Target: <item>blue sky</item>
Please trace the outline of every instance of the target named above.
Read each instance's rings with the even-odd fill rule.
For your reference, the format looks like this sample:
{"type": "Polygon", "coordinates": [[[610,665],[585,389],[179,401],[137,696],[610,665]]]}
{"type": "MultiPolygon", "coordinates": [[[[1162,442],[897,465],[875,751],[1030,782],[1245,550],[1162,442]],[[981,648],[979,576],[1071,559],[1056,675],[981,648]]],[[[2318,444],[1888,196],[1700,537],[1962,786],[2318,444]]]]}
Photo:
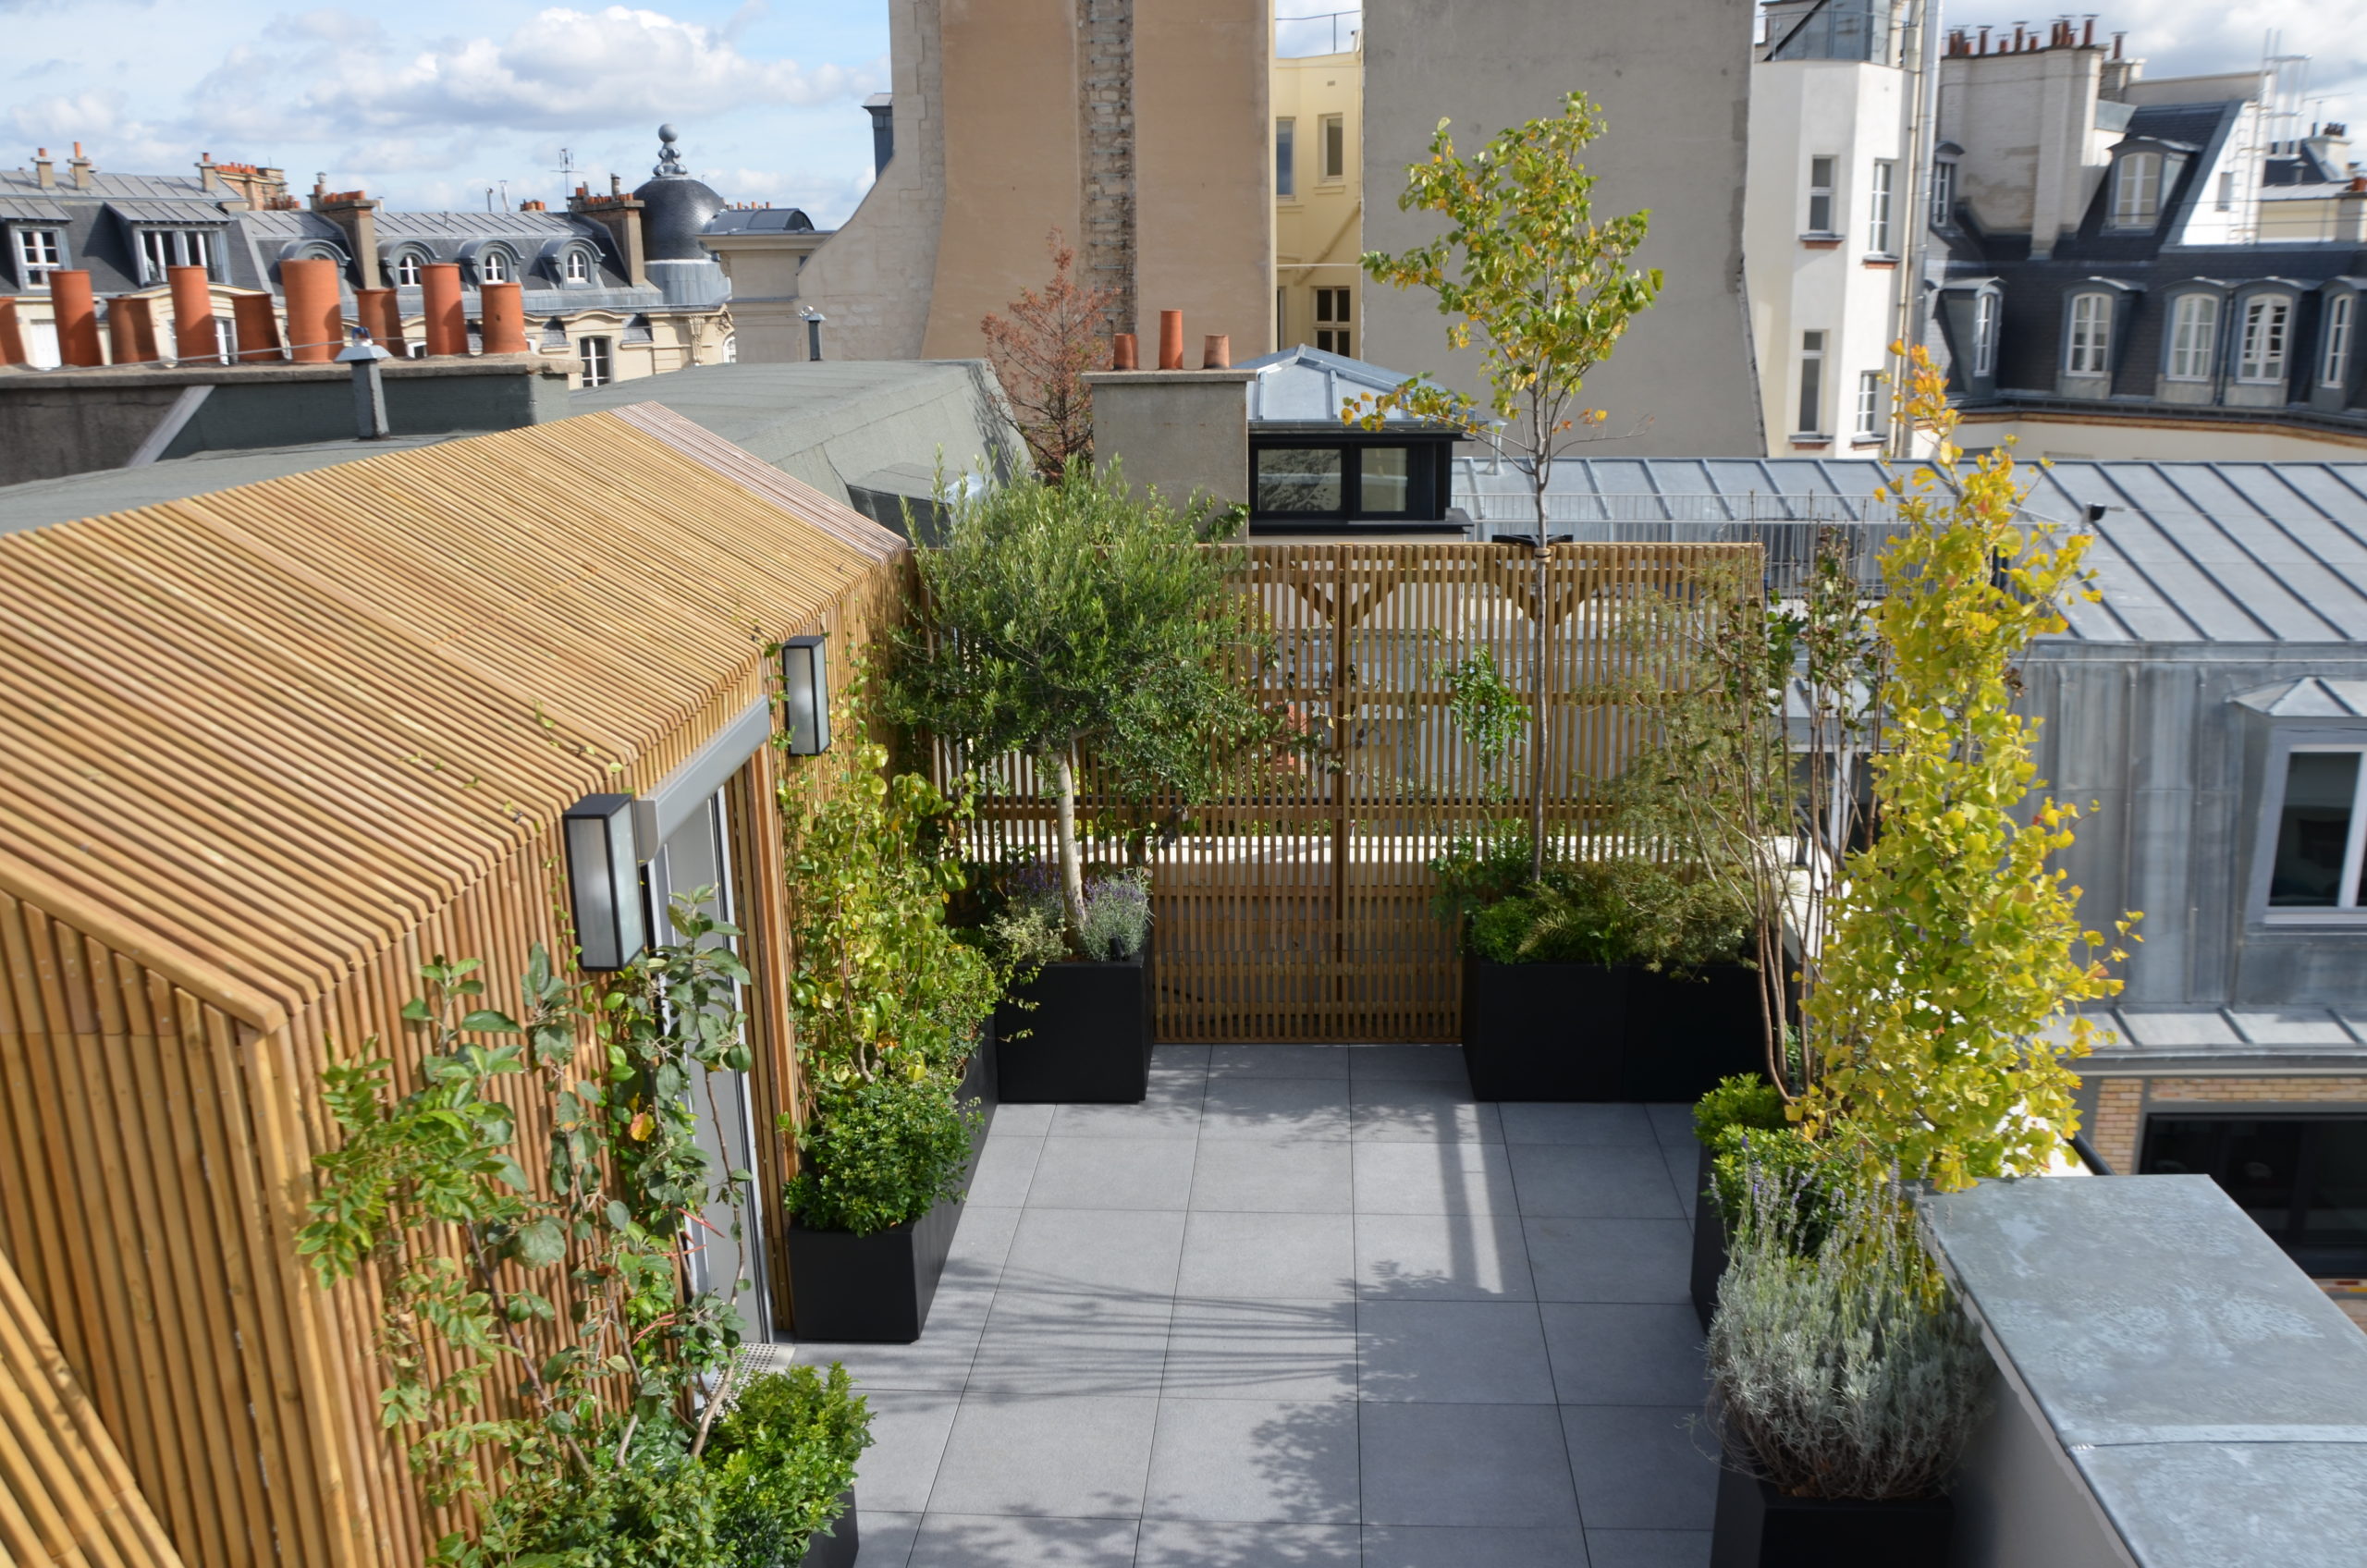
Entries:
{"type": "MultiPolygon", "coordinates": [[[[870,181],[870,135],[860,99],[888,86],[887,0],[653,0],[654,8],[492,0],[426,0],[303,8],[253,0],[0,0],[0,134],[18,143],[6,164],[80,140],[102,167],[136,172],[184,172],[199,154],[281,165],[300,190],[322,172],[335,190],[362,187],[400,207],[484,206],[488,186],[510,200],[560,195],[562,148],[598,190],[611,170],[638,184],[654,160],[658,122],[677,125],[687,164],[729,199],[802,205],[825,227],[849,214],[870,181]]],[[[2121,16],[2100,16],[2100,31],[2124,28],[2155,76],[2240,68],[2258,62],[2264,30],[2281,28],[2287,51],[2314,55],[2310,79],[2328,117],[2367,119],[2367,35],[2346,6],[2312,0],[2151,0],[2121,16]]],[[[1948,25],[2043,23],[2052,17],[2001,0],[1961,0],[1945,7],[1948,25]]],[[[1288,30],[1286,52],[1328,45],[1331,22],[1288,30]]],[[[1333,11],[1347,0],[1281,0],[1283,17],[1333,11]]]]}

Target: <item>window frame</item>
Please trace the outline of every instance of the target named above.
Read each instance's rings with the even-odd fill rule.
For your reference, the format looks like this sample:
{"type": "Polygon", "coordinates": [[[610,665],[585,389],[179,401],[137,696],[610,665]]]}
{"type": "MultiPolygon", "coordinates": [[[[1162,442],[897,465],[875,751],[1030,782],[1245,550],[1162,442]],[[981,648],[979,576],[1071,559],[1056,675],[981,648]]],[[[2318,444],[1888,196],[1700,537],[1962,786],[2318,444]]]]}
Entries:
{"type": "Polygon", "coordinates": [[[2275,926],[2315,925],[2351,928],[2367,927],[2367,904],[2356,900],[2362,862],[2367,860],[2367,729],[2316,729],[2274,738],[2267,753],[2261,791],[2257,842],[2248,905],[2252,924],[2275,926]],[[2271,905],[2270,899],[2292,756],[2298,753],[2349,753],[2360,756],[2342,869],[2338,874],[2335,906],[2271,905]],[[2349,905],[2340,902],[2347,891],[2354,900],[2349,905]]]}
{"type": "Polygon", "coordinates": [[[143,227],[136,231],[141,287],[162,286],[169,281],[169,267],[196,264],[204,267],[210,281],[220,281],[217,266],[220,247],[215,244],[215,231],[191,227],[158,226],[143,227]]]}
{"type": "Polygon", "coordinates": [[[1873,255],[1887,257],[1896,255],[1894,218],[1896,159],[1877,159],[1872,161],[1870,180],[1867,238],[1869,252],[1873,255]]]}
{"type": "Polygon", "coordinates": [[[11,226],[11,252],[15,272],[21,287],[30,292],[48,292],[50,272],[67,269],[69,250],[65,227],[28,224],[11,226]],[[44,240],[52,259],[44,261],[34,258],[34,240],[44,240]]]}
{"type": "Polygon", "coordinates": [[[1318,116],[1318,183],[1329,184],[1344,182],[1346,176],[1344,114],[1330,114],[1318,116]]]}
{"type": "Polygon", "coordinates": [[[488,283],[514,283],[519,281],[517,259],[503,246],[488,245],[478,251],[472,260],[479,286],[488,283]],[[499,276],[495,275],[497,268],[499,276]]]}
{"type": "Polygon", "coordinates": [[[2245,385],[2275,386],[2289,381],[2291,371],[2292,333],[2296,312],[2296,299],[2291,295],[2275,291],[2248,295],[2241,300],[2242,312],[2238,326],[2235,380],[2245,385]],[[2275,359],[2255,358],[2255,327],[2269,321],[2269,310],[2275,311],[2275,325],[2259,335],[2275,338],[2275,359]]]}
{"type": "Polygon", "coordinates": [[[1802,329],[1798,358],[1797,401],[1795,410],[1796,417],[1804,416],[1796,426],[1796,434],[1804,435],[1827,434],[1821,429],[1823,402],[1823,377],[1830,333],[1822,329],[1802,329]]]}
{"type": "Polygon", "coordinates": [[[612,384],[616,381],[616,338],[605,334],[590,334],[577,338],[575,342],[579,365],[579,378],[582,388],[587,390],[612,384]],[[600,361],[595,378],[595,359],[600,361]]]}
{"type": "Polygon", "coordinates": [[[399,288],[423,288],[424,269],[432,258],[415,248],[407,248],[396,251],[389,271],[393,286],[399,288]],[[403,276],[407,269],[411,275],[408,279],[403,276]]]}
{"type": "Polygon", "coordinates": [[[2115,299],[2107,290],[2082,290],[2073,294],[2068,302],[2065,340],[2064,374],[2100,377],[2111,374],[2115,299]]]}
{"type": "Polygon", "coordinates": [[[2115,162],[2112,196],[2105,227],[2125,230],[2145,230],[2157,227],[2162,214],[2166,178],[2167,154],[2152,149],[2127,153],[2115,162]]]}
{"type": "Polygon", "coordinates": [[[1974,295],[1972,322],[1972,379],[1993,379],[2002,323],[2002,296],[1994,290],[1985,289],[1974,295]]]}
{"type": "Polygon", "coordinates": [[[1444,521],[1447,502],[1441,493],[1451,475],[1452,445],[1419,436],[1377,433],[1369,438],[1347,439],[1310,430],[1304,434],[1277,432],[1252,439],[1248,466],[1249,521],[1281,530],[1301,525],[1317,528],[1414,526],[1429,528],[1444,521]],[[1341,506],[1325,511],[1269,511],[1259,508],[1259,458],[1264,452],[1274,451],[1328,451],[1337,457],[1341,506]],[[1399,512],[1367,513],[1363,503],[1364,454],[1381,447],[1404,451],[1406,508],[1399,512]]]}
{"type": "Polygon", "coordinates": [[[2165,336],[2166,356],[2164,372],[2166,380],[2192,384],[2208,384],[2217,374],[2219,337],[2224,318],[2223,300],[2216,292],[2198,289],[2177,294],[2171,299],[2169,330],[2165,336]],[[2203,318],[2194,332],[2195,342],[2184,342],[2189,313],[2203,318]],[[2179,369],[2182,358],[2190,361],[2188,370],[2179,369]],[[2199,364],[2191,361],[2199,354],[2199,364]]]}
{"type": "Polygon", "coordinates": [[[1932,227],[1944,230],[1955,227],[1954,214],[1957,168],[1957,161],[1953,158],[1935,158],[1932,164],[1930,221],[1932,227]]]}
{"type": "Polygon", "coordinates": [[[2338,291],[2326,297],[2322,316],[2316,385],[2321,388],[2340,391],[2348,389],[2357,324],[2359,296],[2354,293],[2338,291]]]}
{"type": "Polygon", "coordinates": [[[582,244],[574,244],[567,247],[562,252],[560,260],[560,280],[563,286],[588,286],[595,281],[596,262],[588,247],[582,244]]]}
{"type": "Polygon", "coordinates": [[[1277,201],[1295,201],[1295,116],[1278,116],[1275,120],[1275,191],[1277,201]]]}
{"type": "Polygon", "coordinates": [[[1883,374],[1880,371],[1864,371],[1859,374],[1857,393],[1854,437],[1862,440],[1882,438],[1885,422],[1882,406],[1883,374]]]}
{"type": "Polygon", "coordinates": [[[1839,156],[1832,154],[1813,154],[1809,156],[1807,187],[1807,222],[1803,233],[1820,238],[1835,235],[1833,225],[1837,190],[1839,156]]]}

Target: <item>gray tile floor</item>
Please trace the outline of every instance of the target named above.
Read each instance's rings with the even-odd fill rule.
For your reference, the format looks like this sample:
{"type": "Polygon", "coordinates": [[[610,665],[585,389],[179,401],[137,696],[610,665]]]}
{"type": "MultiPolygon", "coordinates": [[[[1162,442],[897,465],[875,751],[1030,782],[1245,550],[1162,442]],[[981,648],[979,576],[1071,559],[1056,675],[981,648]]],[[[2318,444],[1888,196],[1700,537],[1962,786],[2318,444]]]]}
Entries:
{"type": "Polygon", "coordinates": [[[1686,1297],[1694,1149],[1684,1107],[1474,1104],[1454,1047],[1160,1047],[1144,1105],[1001,1108],[923,1341],[912,1346],[798,1345],[799,1361],[844,1360],[870,1398],[877,1440],[858,1476],[864,1568],[998,1568],[1005,1563],[1151,1568],[1695,1568],[1707,1563],[1716,1470],[1692,1422],[1702,1403],[1701,1337],[1686,1297]]]}

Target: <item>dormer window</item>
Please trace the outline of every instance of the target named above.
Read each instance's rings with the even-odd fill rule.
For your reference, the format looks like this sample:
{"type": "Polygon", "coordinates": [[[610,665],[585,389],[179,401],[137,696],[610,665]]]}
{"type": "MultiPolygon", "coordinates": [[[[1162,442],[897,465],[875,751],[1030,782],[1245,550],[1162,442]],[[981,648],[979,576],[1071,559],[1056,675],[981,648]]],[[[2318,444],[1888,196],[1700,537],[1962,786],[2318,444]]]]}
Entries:
{"type": "Polygon", "coordinates": [[[1975,298],[1973,325],[1973,378],[1986,379],[1993,376],[2000,326],[1999,316],[2000,296],[1994,292],[1984,291],[1975,298]]]}
{"type": "Polygon", "coordinates": [[[1931,224],[1935,228],[1946,229],[1953,227],[1957,165],[1954,159],[1943,158],[1934,162],[1932,171],[1931,224]]]}
{"type": "Polygon", "coordinates": [[[211,234],[204,231],[190,229],[142,229],[139,235],[141,266],[141,281],[145,286],[166,282],[170,267],[189,265],[205,267],[211,276],[215,258],[211,234]]]}
{"type": "Polygon", "coordinates": [[[2154,152],[2138,152],[2126,154],[2118,160],[2115,171],[2112,227],[2121,228],[2150,228],[2158,221],[2164,187],[2165,155],[2154,152]]]}
{"type": "Polygon", "coordinates": [[[2103,375],[2108,373],[2113,304],[2112,297],[2103,292],[2084,292],[2072,297],[2065,368],[2067,374],[2079,375],[2103,375]]]}
{"type": "Polygon", "coordinates": [[[2219,299],[2212,294],[2191,293],[2177,298],[2173,310],[2167,375],[2173,381],[2206,381],[2214,374],[2219,320],[2219,299]]]}
{"type": "Polygon", "coordinates": [[[65,254],[64,233],[61,229],[20,227],[14,229],[16,271],[20,284],[27,290],[47,290],[49,274],[63,267],[65,254]]]}
{"type": "Polygon", "coordinates": [[[2348,386],[2355,315],[2358,296],[2350,293],[2336,293],[2327,299],[2322,333],[2319,383],[2324,387],[2339,390],[2348,386]]]}
{"type": "Polygon", "coordinates": [[[510,258],[507,252],[498,249],[486,249],[476,257],[476,266],[480,283],[506,283],[513,280],[513,270],[510,258]]]}
{"type": "Polygon", "coordinates": [[[571,248],[563,254],[563,278],[568,283],[588,283],[592,278],[592,260],[588,251],[581,248],[571,248]]]}
{"type": "Polygon", "coordinates": [[[2276,383],[2286,379],[2291,306],[2290,297],[2276,295],[2255,297],[2245,303],[2237,379],[2255,383],[2276,383]]]}
{"type": "Polygon", "coordinates": [[[422,287],[423,280],[423,258],[417,251],[405,251],[398,254],[393,266],[395,283],[399,287],[422,287]]]}

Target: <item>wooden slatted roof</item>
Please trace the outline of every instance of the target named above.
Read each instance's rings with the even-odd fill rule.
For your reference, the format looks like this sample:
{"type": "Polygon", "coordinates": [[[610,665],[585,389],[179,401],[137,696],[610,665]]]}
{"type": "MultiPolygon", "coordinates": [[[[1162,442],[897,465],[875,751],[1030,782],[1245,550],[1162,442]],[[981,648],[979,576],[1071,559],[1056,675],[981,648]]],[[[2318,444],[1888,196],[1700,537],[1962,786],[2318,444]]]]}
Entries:
{"type": "Polygon", "coordinates": [[[840,591],[901,555],[901,539],[653,404],[396,453],[0,538],[0,887],[42,905],[257,1025],[271,1028],[534,838],[583,793],[654,783],[697,739],[685,726],[752,700],[763,644],[811,622],[840,591]]]}

